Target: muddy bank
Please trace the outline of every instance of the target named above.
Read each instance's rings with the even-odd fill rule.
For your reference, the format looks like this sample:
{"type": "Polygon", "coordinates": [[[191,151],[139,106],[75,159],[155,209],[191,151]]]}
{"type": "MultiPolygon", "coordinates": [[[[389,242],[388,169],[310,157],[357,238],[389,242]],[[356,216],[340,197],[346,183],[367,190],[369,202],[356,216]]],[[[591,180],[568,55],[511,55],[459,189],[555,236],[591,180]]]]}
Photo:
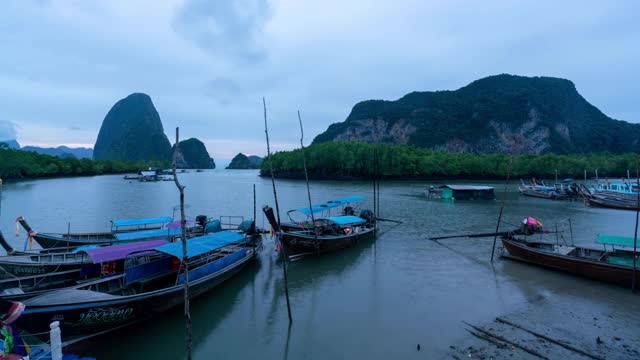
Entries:
{"type": "Polygon", "coordinates": [[[450,346],[450,352],[446,358],[463,359],[640,359],[640,322],[638,316],[627,317],[626,312],[633,309],[627,309],[622,313],[617,310],[615,300],[605,306],[600,302],[595,303],[592,299],[549,296],[529,303],[525,309],[498,317],[492,322],[482,324],[460,323],[470,334],[464,341],[450,346]]]}

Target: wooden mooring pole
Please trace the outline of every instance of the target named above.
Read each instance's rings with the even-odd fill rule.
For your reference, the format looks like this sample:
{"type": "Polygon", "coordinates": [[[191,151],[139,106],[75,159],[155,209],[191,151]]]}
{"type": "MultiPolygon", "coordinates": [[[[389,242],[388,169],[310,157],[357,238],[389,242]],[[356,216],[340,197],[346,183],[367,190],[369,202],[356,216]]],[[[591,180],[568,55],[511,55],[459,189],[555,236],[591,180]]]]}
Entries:
{"type": "MultiPolygon", "coordinates": [[[[270,171],[272,183],[277,220],[278,229],[274,229],[276,232],[276,241],[281,241],[281,225],[278,200],[275,183],[275,178],[273,170],[273,166],[272,155],[270,151],[270,146],[267,119],[266,101],[263,96],[264,121],[266,141],[267,145],[267,154],[269,161],[270,171]]],[[[287,308],[289,323],[290,325],[292,322],[292,318],[289,295],[287,272],[287,259],[285,246],[283,244],[280,249],[285,287],[285,293],[287,308]]]]}
{"type": "Polygon", "coordinates": [[[508,181],[509,183],[510,174],[512,166],[513,158],[510,158],[509,164],[507,172],[507,176],[505,181],[503,194],[498,220],[496,226],[495,234],[493,242],[491,257],[491,262],[493,262],[498,233],[504,208],[507,191],[508,181]]]}
{"type": "Polygon", "coordinates": [[[633,258],[632,284],[632,290],[635,291],[637,286],[636,282],[637,278],[637,248],[638,228],[640,216],[640,158],[637,161],[637,172],[636,176],[637,190],[636,217],[634,237],[633,258]]]}
{"type": "Polygon", "coordinates": [[[186,343],[187,359],[192,360],[192,321],[190,311],[190,300],[188,256],[187,252],[186,235],[186,222],[184,206],[184,190],[185,186],[181,185],[177,177],[176,165],[179,152],[179,127],[176,128],[175,147],[173,157],[173,174],[174,182],[179,191],[180,195],[181,232],[182,252],[182,266],[184,270],[184,313],[186,328],[186,343]]]}
{"type": "Polygon", "coordinates": [[[317,252],[319,252],[319,244],[318,235],[316,229],[315,215],[314,214],[311,197],[310,190],[309,180],[306,162],[305,148],[303,143],[304,135],[303,127],[301,117],[299,109],[297,113],[299,122],[301,135],[300,141],[302,153],[303,161],[303,167],[305,175],[309,207],[310,214],[313,226],[313,231],[316,249],[317,252]]]}

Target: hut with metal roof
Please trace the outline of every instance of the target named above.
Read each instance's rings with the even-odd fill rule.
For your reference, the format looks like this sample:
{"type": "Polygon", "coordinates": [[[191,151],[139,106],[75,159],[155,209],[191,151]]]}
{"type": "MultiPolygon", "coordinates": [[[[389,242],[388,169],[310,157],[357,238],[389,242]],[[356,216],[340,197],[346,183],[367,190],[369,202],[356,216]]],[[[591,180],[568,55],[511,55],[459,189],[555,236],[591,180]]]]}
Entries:
{"type": "Polygon", "coordinates": [[[442,190],[441,197],[444,199],[467,200],[472,200],[476,199],[485,200],[495,200],[494,188],[489,186],[465,185],[444,185],[440,187],[442,190]]]}

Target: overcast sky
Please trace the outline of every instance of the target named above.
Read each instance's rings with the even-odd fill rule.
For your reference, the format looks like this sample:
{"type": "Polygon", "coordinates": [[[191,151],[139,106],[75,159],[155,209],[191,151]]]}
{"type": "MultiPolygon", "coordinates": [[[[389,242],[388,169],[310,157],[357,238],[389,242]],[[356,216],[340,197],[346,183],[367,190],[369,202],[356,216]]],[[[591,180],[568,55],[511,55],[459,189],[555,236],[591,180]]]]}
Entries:
{"type": "Polygon", "coordinates": [[[238,152],[261,155],[265,153],[261,97],[266,96],[273,146],[277,149],[294,148],[299,140],[296,110],[302,110],[307,144],[330,124],[345,120],[355,102],[368,99],[396,99],[411,91],[456,89],[478,78],[501,73],[554,76],[571,79],[584,97],[611,117],[640,123],[640,1],[531,1],[333,0],[313,1],[291,0],[115,0],[105,1],[7,0],[0,2],[0,140],[16,137],[22,145],[55,146],[93,146],[103,119],[113,103],[136,91],[151,95],[170,139],[175,126],[181,126],[181,136],[201,138],[215,159],[229,159],[238,152]]]}

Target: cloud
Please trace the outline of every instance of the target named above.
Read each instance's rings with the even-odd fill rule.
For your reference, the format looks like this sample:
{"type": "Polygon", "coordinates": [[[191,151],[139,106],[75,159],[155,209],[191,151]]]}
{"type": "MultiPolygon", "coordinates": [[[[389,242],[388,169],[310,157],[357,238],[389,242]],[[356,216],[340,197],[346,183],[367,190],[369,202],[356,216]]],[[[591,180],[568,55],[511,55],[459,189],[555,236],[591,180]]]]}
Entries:
{"type": "Polygon", "coordinates": [[[270,6],[267,0],[227,0],[221,1],[199,0],[187,0],[178,12],[173,23],[176,32],[185,38],[195,42],[202,49],[214,55],[230,56],[231,60],[253,63],[266,59],[266,51],[261,44],[260,39],[266,24],[270,17],[270,6]]]}
{"type": "Polygon", "coordinates": [[[230,158],[238,152],[264,154],[262,97],[266,96],[272,144],[290,148],[298,147],[300,135],[296,115],[298,108],[302,112],[306,144],[331,124],[345,120],[354,104],[367,99],[396,99],[412,91],[456,89],[482,77],[502,73],[555,76],[571,79],[585,98],[609,116],[628,121],[640,121],[636,95],[640,90],[640,47],[634,45],[640,37],[640,1],[628,0],[611,2],[532,0],[488,2],[484,1],[364,0],[174,0],[46,1],[45,7],[35,1],[7,0],[0,5],[0,42],[4,56],[0,56],[0,119],[12,119],[19,127],[10,127],[22,144],[93,144],[102,121],[115,102],[133,92],[149,93],[168,132],[179,125],[185,138],[195,136],[204,141],[213,158],[230,158]]]}
{"type": "Polygon", "coordinates": [[[207,95],[217,100],[220,105],[226,106],[230,104],[234,97],[238,96],[243,90],[240,86],[238,82],[232,79],[228,78],[221,77],[212,80],[208,82],[205,86],[205,90],[207,95]]]}
{"type": "Polygon", "coordinates": [[[17,125],[13,122],[4,120],[0,120],[0,141],[7,140],[13,140],[17,139],[16,130],[17,125]]]}

